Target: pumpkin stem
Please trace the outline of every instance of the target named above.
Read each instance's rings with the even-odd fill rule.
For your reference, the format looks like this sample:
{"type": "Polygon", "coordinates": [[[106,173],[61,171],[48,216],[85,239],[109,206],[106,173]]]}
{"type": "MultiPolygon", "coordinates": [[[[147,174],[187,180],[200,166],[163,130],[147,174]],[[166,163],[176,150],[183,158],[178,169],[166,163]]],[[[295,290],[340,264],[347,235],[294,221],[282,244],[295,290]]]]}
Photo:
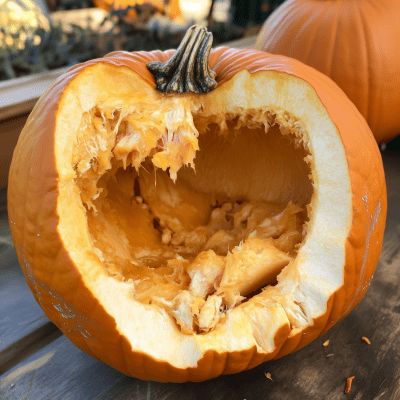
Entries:
{"type": "Polygon", "coordinates": [[[218,85],[215,79],[216,73],[209,69],[209,55],[212,44],[213,37],[211,32],[207,32],[206,28],[197,26],[192,26],[186,33],[180,45],[172,57],[164,63],[157,61],[151,62],[146,65],[148,69],[154,76],[156,80],[156,89],[164,93],[185,93],[189,92],[198,94],[210,92],[218,85]]]}

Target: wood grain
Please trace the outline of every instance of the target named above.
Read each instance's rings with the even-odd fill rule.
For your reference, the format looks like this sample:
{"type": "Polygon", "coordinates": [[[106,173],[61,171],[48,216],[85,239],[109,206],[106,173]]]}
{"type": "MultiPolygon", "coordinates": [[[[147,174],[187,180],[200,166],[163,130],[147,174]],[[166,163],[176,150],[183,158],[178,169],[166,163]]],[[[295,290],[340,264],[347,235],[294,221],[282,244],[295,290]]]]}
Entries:
{"type": "Polygon", "coordinates": [[[75,347],[66,337],[62,336],[12,369],[0,379],[0,399],[5,400],[25,399],[42,400],[46,399],[50,400],[59,399],[66,400],[95,399],[124,376],[121,373],[95,360],[75,347]]]}
{"type": "Polygon", "coordinates": [[[0,121],[13,117],[16,117],[30,112],[40,96],[44,94],[48,88],[57,78],[68,70],[68,66],[54,70],[42,72],[26,76],[0,82],[0,121]]]}

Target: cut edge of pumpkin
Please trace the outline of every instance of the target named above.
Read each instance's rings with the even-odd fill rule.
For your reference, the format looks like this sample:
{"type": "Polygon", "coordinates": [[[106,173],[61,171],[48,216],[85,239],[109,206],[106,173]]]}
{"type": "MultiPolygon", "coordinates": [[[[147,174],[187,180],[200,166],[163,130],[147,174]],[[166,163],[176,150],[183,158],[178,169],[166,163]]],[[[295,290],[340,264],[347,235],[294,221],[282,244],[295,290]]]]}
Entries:
{"type": "Polygon", "coordinates": [[[70,116],[82,114],[98,102],[114,96],[123,103],[131,91],[139,90],[145,96],[154,96],[154,90],[133,72],[127,69],[120,75],[120,69],[100,64],[86,69],[67,87],[59,108],[55,141],[56,164],[60,175],[59,188],[60,192],[57,207],[60,218],[58,229],[64,244],[85,284],[108,313],[114,317],[117,330],[132,344],[132,351],[140,351],[168,362],[178,368],[194,367],[207,349],[219,352],[244,350],[256,346],[259,353],[272,353],[276,346],[275,333],[290,325],[291,335],[307,327],[312,329],[313,320],[325,312],[328,298],[343,285],[344,246],[351,224],[352,213],[350,180],[341,138],[314,91],[306,82],[287,74],[268,71],[251,75],[246,71],[241,72],[210,94],[198,98],[204,115],[217,114],[217,107],[225,113],[235,112],[239,109],[269,109],[275,111],[278,123],[285,125],[292,115],[308,135],[314,190],[307,236],[293,263],[283,269],[278,278],[278,285],[266,288],[257,299],[233,310],[221,325],[205,335],[184,335],[171,320],[171,316],[162,309],[157,309],[132,301],[132,287],[126,282],[118,282],[106,273],[93,249],[84,216],[86,211],[82,205],[75,201],[80,196],[78,188],[72,184],[76,176],[71,166],[73,143],[64,132],[68,130],[78,131],[80,121],[72,120],[70,116]],[[105,73],[108,79],[106,85],[100,82],[105,73]],[[328,218],[331,228],[328,233],[326,229],[328,218]],[[163,336],[163,341],[158,340],[161,331],[163,336]],[[71,234],[71,226],[75,227],[74,235],[71,234]],[[263,307],[256,307],[257,302],[263,307]]]}

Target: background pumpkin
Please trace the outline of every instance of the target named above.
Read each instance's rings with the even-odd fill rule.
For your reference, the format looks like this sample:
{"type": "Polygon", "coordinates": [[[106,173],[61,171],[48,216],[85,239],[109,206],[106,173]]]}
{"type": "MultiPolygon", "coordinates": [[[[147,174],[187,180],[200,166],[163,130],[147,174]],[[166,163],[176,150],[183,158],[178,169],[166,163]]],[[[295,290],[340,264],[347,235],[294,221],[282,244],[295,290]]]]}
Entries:
{"type": "MultiPolygon", "coordinates": [[[[163,0],[143,0],[139,1],[131,0],[94,0],[94,3],[97,7],[102,8],[108,11],[112,8],[116,10],[125,9],[129,7],[133,7],[136,5],[149,4],[153,6],[160,12],[166,12],[165,1],[163,0]]],[[[171,0],[168,4],[168,14],[169,18],[174,19],[182,16],[181,15],[178,0],[171,0]]],[[[134,19],[138,16],[135,10],[130,10],[127,15],[130,18],[134,19]]]]}
{"type": "Polygon", "coordinates": [[[399,93],[400,71],[400,25],[397,20],[400,13],[400,2],[396,0],[341,0],[327,1],[305,0],[288,0],[275,10],[265,22],[257,39],[256,48],[275,54],[280,54],[295,58],[318,70],[333,79],[349,97],[366,119],[378,142],[388,141],[400,133],[400,98],[399,93]]]}
{"type": "MultiPolygon", "coordinates": [[[[72,342],[89,354],[129,375],[145,379],[167,381],[206,380],[222,374],[235,373],[297,350],[322,334],[351,311],[364,295],[379,258],[386,216],[386,190],[382,163],[376,143],[365,121],[350,101],[331,80],[314,70],[294,60],[257,51],[220,48],[211,51],[210,66],[215,70],[218,87],[208,94],[163,95],[155,91],[155,80],[146,67],[147,62],[169,60],[174,52],[129,53],[120,52],[76,66],[58,80],[38,102],[22,132],[14,154],[9,178],[8,203],[10,225],[19,261],[33,294],[43,309],[72,342]],[[177,106],[192,101],[197,112],[199,130],[205,119],[221,118],[222,112],[239,122],[249,112],[259,115],[261,110],[271,110],[274,129],[291,124],[296,133],[298,147],[305,140],[311,156],[308,160],[312,171],[314,190],[310,205],[311,212],[307,235],[293,264],[285,268],[278,277],[278,283],[234,309],[213,331],[199,335],[186,335],[180,331],[171,316],[154,306],[145,306],[133,299],[131,283],[114,279],[104,268],[88,228],[87,210],[83,205],[81,188],[77,184],[77,172],[72,162],[72,154],[77,145],[78,130],[84,111],[110,100],[127,106],[134,94],[156,105],[173,100],[177,106]]],[[[199,164],[199,186],[222,186],[225,179],[233,191],[248,186],[249,193],[257,187],[248,180],[260,173],[256,170],[247,170],[246,164],[252,162],[250,157],[239,163],[245,171],[237,183],[228,173],[236,164],[222,155],[234,142],[207,141],[205,131],[199,136],[213,157],[207,159],[210,175],[204,175],[199,164]],[[223,181],[212,178],[218,171],[215,167],[219,162],[228,163],[228,168],[222,169],[223,181]]],[[[284,197],[289,193],[303,190],[302,183],[296,188],[297,175],[285,175],[294,161],[290,153],[269,165],[273,152],[252,161],[273,168],[272,176],[260,175],[260,188],[284,197]]],[[[251,129],[245,128],[238,150],[244,155],[252,140],[251,129]]]]}

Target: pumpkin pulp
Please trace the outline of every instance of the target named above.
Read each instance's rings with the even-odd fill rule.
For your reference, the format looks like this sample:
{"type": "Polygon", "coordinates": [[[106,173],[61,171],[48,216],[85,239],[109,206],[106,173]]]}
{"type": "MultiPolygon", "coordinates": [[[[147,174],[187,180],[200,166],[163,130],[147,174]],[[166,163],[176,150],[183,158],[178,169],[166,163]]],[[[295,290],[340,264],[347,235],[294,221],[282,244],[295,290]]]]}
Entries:
{"type": "Polygon", "coordinates": [[[184,333],[191,334],[211,331],[233,308],[238,307],[265,285],[274,284],[280,271],[293,261],[306,234],[308,205],[313,194],[309,164],[311,157],[303,144],[303,138],[292,133],[290,124],[276,123],[274,110],[242,110],[236,115],[217,114],[205,116],[190,96],[167,97],[159,104],[154,104],[137,95],[128,106],[121,107],[112,102],[97,106],[83,115],[74,150],[73,163],[95,253],[111,276],[132,284],[132,295],[135,300],[167,310],[184,333]]]}

